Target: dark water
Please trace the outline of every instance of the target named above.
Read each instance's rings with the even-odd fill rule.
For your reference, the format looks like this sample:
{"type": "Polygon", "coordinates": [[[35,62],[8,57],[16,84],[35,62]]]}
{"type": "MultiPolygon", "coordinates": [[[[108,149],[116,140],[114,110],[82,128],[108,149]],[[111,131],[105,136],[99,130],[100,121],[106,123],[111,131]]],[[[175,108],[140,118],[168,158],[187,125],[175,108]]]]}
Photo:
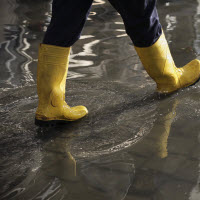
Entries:
{"type": "MultiPolygon", "coordinates": [[[[35,200],[137,200],[200,200],[200,82],[196,85],[166,97],[160,97],[154,93],[155,85],[144,70],[128,37],[126,36],[121,18],[105,0],[96,0],[80,40],[73,47],[67,84],[66,98],[69,105],[83,104],[88,107],[90,114],[82,120],[62,127],[52,128],[39,128],[34,125],[34,115],[37,106],[36,83],[36,65],[38,48],[50,19],[50,2],[46,0],[1,0],[0,13],[0,156],[0,199],[35,200]]],[[[200,55],[200,0],[174,0],[170,1],[158,0],[158,8],[161,22],[177,66],[181,66],[200,55]]]]}

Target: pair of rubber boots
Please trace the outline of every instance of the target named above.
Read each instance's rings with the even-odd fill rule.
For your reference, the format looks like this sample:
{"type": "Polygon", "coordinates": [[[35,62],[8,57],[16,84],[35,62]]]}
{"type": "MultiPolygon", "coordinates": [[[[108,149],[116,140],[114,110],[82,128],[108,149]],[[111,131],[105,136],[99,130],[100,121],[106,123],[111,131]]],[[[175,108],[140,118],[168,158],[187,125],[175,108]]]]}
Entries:
{"type": "MultiPolygon", "coordinates": [[[[39,50],[39,55],[37,73],[37,88],[39,100],[39,104],[36,113],[36,125],[51,124],[59,122],[74,121],[79,119],[88,114],[87,108],[83,106],[69,107],[65,101],[65,88],[68,69],[70,47],[63,47],[41,44],[39,50]]],[[[168,94],[180,89],[191,85],[200,79],[200,61],[196,59],[192,61],[185,66],[181,68],[176,67],[170,52],[164,33],[163,33],[157,41],[152,46],[143,48],[135,47],[136,50],[145,69],[150,76],[157,84],[157,92],[164,94],[168,94]]]]}

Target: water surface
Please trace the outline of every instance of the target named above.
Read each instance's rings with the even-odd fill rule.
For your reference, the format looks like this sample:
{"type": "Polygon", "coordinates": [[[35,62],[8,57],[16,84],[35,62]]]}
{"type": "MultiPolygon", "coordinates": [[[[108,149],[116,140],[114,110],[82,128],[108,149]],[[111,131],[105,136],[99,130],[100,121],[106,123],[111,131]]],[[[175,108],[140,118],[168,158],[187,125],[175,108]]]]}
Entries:
{"type": "MultiPolygon", "coordinates": [[[[69,76],[67,81],[66,100],[70,106],[82,104],[88,107],[90,114],[79,122],[74,122],[62,127],[42,128],[34,126],[34,116],[38,101],[36,91],[36,69],[38,48],[50,19],[51,13],[51,3],[47,0],[1,0],[0,15],[0,139],[0,150],[1,154],[0,165],[0,199],[48,200],[100,200],[105,199],[112,200],[172,200],[200,200],[200,143],[200,102],[200,83],[169,96],[161,97],[155,93],[155,84],[145,72],[127,35],[120,17],[107,1],[101,0],[95,0],[92,9],[81,38],[73,47],[70,62],[69,76]]],[[[200,55],[200,0],[185,0],[171,1],[159,0],[158,7],[161,22],[177,66],[181,66],[200,55]]]]}

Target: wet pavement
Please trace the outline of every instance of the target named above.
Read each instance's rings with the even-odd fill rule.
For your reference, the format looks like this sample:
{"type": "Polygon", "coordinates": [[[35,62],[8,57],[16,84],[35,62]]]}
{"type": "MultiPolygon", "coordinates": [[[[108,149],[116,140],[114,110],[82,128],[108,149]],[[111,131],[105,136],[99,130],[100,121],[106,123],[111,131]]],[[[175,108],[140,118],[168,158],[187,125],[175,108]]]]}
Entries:
{"type": "MultiPolygon", "coordinates": [[[[144,70],[128,37],[125,33],[121,18],[106,0],[95,0],[90,15],[80,39],[73,47],[70,62],[69,75],[67,81],[66,99],[70,106],[82,104],[88,107],[89,115],[80,121],[67,124],[61,127],[39,128],[34,125],[34,116],[38,101],[36,91],[36,69],[38,48],[50,19],[50,0],[1,0],[0,13],[0,173],[0,199],[5,200],[15,199],[20,200],[90,200],[200,200],[200,83],[168,96],[160,97],[155,92],[155,84],[148,76],[144,70]]],[[[158,5],[160,19],[177,66],[181,66],[200,55],[200,0],[177,0],[171,1],[159,0],[158,5]]]]}

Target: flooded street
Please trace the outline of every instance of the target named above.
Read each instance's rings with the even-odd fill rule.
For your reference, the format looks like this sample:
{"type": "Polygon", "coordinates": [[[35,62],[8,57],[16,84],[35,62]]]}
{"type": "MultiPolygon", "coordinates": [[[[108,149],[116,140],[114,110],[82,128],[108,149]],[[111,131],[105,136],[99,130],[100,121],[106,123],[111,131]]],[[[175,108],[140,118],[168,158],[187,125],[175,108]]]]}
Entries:
{"type": "MultiPolygon", "coordinates": [[[[0,13],[0,200],[149,200],[200,200],[200,81],[195,85],[167,96],[160,96],[155,93],[156,86],[144,69],[129,38],[125,32],[122,19],[106,0],[94,0],[93,6],[80,40],[73,46],[70,58],[70,65],[66,87],[66,101],[71,106],[83,104],[89,111],[89,115],[81,120],[58,127],[36,127],[34,122],[38,99],[36,91],[36,78],[38,46],[50,21],[51,11],[51,0],[1,0],[0,13]]],[[[200,58],[200,0],[158,0],[158,10],[161,22],[175,62],[179,67],[184,65],[196,57],[200,58]]]]}

